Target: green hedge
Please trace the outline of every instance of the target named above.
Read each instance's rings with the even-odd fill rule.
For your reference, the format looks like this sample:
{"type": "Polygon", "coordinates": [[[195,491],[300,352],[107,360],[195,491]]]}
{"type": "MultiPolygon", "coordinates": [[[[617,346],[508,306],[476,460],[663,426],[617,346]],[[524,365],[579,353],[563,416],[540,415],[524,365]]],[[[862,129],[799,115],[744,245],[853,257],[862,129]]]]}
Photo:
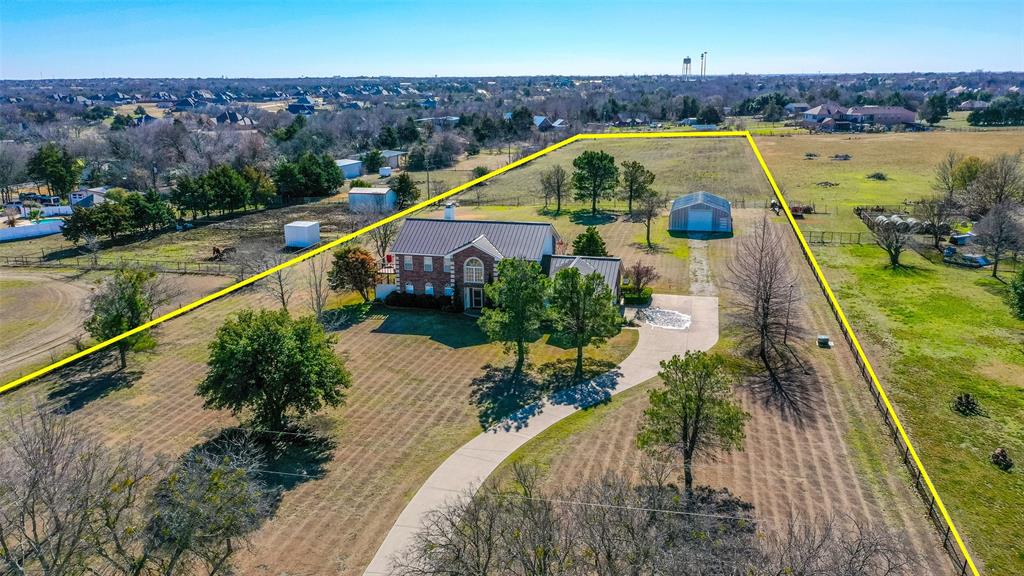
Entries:
{"type": "Polygon", "coordinates": [[[650,302],[652,297],[653,291],[650,287],[645,287],[640,294],[636,294],[630,287],[623,287],[622,292],[625,304],[630,305],[635,305],[646,304],[650,302]]]}

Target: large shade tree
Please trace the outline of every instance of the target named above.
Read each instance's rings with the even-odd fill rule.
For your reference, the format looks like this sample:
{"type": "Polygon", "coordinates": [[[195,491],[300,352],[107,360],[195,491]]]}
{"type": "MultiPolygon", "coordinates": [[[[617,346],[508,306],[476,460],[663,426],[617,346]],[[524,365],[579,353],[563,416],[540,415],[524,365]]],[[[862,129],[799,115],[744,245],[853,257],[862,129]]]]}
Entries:
{"type": "MultiPolygon", "coordinates": [[[[157,308],[172,298],[171,291],[155,272],[139,268],[124,268],[115,271],[110,277],[103,281],[93,294],[90,301],[90,314],[84,326],[92,337],[101,342],[118,336],[151,320],[157,308]]],[[[147,331],[141,331],[123,338],[114,344],[119,354],[121,369],[127,366],[127,352],[133,348],[137,349],[151,345],[152,339],[147,331]]]]}
{"type": "Polygon", "coordinates": [[[541,323],[545,315],[545,297],[547,293],[548,281],[538,263],[519,259],[503,259],[498,266],[498,280],[485,286],[486,295],[495,306],[484,309],[479,320],[480,327],[492,341],[502,342],[507,350],[516,352],[516,362],[513,374],[518,377],[524,369],[527,356],[527,343],[539,337],[541,323]]]}
{"type": "Polygon", "coordinates": [[[732,397],[732,380],[721,357],[700,351],[690,351],[682,358],[677,355],[667,361],[662,361],[659,375],[665,387],[649,391],[650,406],[644,413],[644,418],[636,441],[640,448],[654,452],[677,452],[683,459],[685,489],[690,493],[693,488],[692,465],[697,457],[713,458],[719,454],[741,449],[744,438],[744,426],[749,417],[732,397]]]}
{"type": "Polygon", "coordinates": [[[209,371],[198,387],[198,394],[205,398],[204,407],[215,409],[229,409],[236,415],[246,411],[250,414],[252,424],[262,430],[282,430],[292,416],[301,417],[327,406],[337,406],[342,403],[351,378],[341,359],[332,351],[333,340],[313,316],[294,320],[284,311],[260,311],[244,310],[230,318],[219,328],[215,339],[210,345],[209,371]]]}
{"type": "Polygon", "coordinates": [[[618,332],[621,319],[613,300],[613,296],[603,277],[597,272],[584,276],[577,268],[564,268],[556,274],[553,282],[550,302],[556,330],[561,335],[567,338],[577,350],[574,380],[579,381],[583,376],[583,350],[585,346],[601,343],[618,332]]]}
{"type": "Polygon", "coordinates": [[[83,167],[83,163],[70,154],[66,148],[55,143],[50,142],[42,145],[28,161],[27,170],[30,176],[46,183],[51,194],[66,198],[78,184],[83,167]]]}
{"type": "Polygon", "coordinates": [[[597,201],[611,195],[617,185],[619,177],[619,170],[615,163],[614,157],[603,151],[596,151],[590,150],[584,152],[572,162],[575,170],[572,176],[572,186],[576,190],[575,199],[583,201],[590,199],[592,216],[597,214],[597,201]]]}

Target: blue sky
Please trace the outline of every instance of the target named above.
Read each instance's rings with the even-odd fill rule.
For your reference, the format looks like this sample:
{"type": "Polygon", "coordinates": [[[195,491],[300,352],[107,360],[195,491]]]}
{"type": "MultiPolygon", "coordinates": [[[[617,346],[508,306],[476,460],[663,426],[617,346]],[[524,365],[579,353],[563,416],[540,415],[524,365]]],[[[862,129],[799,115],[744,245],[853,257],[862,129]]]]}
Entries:
{"type": "Polygon", "coordinates": [[[265,77],[381,75],[410,76],[570,74],[678,74],[683,56],[693,56],[696,69],[700,51],[708,50],[710,74],[748,73],[1024,70],[1024,0],[957,2],[922,0],[879,2],[810,1],[696,2],[517,1],[294,1],[106,1],[0,0],[0,78],[175,77],[265,77]]]}

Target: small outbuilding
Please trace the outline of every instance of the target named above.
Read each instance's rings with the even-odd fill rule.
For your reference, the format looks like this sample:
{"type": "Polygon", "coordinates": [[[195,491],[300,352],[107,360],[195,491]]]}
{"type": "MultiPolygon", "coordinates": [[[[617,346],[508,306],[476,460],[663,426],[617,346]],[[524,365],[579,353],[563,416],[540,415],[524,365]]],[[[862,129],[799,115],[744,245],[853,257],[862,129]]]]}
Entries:
{"type": "Polygon", "coordinates": [[[669,232],[731,234],[733,230],[733,225],[731,211],[731,203],[722,197],[703,191],[699,191],[688,194],[676,199],[672,205],[669,221],[669,232]]]}
{"type": "Polygon", "coordinates": [[[285,243],[286,247],[295,248],[306,248],[320,242],[320,224],[316,221],[296,221],[284,225],[285,243]]]}
{"type": "Polygon", "coordinates": [[[381,213],[393,211],[395,208],[397,200],[397,194],[391,188],[385,187],[357,187],[349,190],[348,194],[349,208],[352,213],[381,213]]]}
{"type": "Polygon", "coordinates": [[[353,159],[341,159],[336,160],[336,164],[342,172],[345,179],[354,179],[360,177],[362,174],[363,168],[363,164],[361,160],[353,159]]]}

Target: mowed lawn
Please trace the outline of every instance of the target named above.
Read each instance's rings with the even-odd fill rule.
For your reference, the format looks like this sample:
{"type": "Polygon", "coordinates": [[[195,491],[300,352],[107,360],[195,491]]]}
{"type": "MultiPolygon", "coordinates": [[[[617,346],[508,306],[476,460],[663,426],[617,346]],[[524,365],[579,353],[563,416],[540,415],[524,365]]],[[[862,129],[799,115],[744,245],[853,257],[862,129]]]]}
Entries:
{"type": "MultiPolygon", "coordinates": [[[[912,251],[904,254],[905,270],[889,270],[884,252],[873,245],[839,247],[813,247],[817,257],[876,368],[947,507],[989,575],[1024,574],[1024,474],[1017,468],[1006,474],[989,464],[989,455],[998,447],[1004,447],[1020,462],[1024,452],[1024,322],[1012,318],[1004,300],[1007,288],[984,271],[963,269],[930,262],[912,251]],[[967,418],[950,409],[951,400],[962,391],[977,395],[987,415],[967,418]]],[[[999,131],[984,133],[949,133],[860,136],[848,141],[836,136],[758,140],[768,164],[789,198],[814,198],[813,182],[824,180],[840,181],[840,186],[818,192],[818,198],[834,197],[840,213],[809,220],[801,226],[867,231],[852,214],[852,206],[859,203],[891,204],[929,194],[934,165],[951,149],[985,158],[1001,152],[1014,152],[1024,144],[1024,132],[999,131]],[[848,162],[802,161],[804,150],[828,155],[847,152],[855,158],[848,162]],[[886,172],[893,180],[882,182],[865,181],[862,176],[877,169],[886,172]]]]}
{"type": "MultiPolygon", "coordinates": [[[[938,535],[925,516],[925,506],[917,496],[875,409],[872,396],[857,372],[849,349],[841,347],[825,351],[814,346],[816,334],[836,334],[834,317],[817,288],[809,267],[798,266],[798,288],[804,297],[794,311],[801,327],[791,338],[815,375],[807,387],[792,390],[805,406],[798,411],[782,409],[740,376],[735,396],[752,417],[746,427],[745,449],[712,462],[701,460],[694,470],[696,483],[726,489],[754,506],[754,512],[764,530],[779,529],[792,514],[804,519],[830,513],[848,515],[900,533],[904,545],[921,558],[921,575],[949,575],[952,565],[942,548],[938,535]]],[[[533,439],[505,462],[496,477],[506,479],[514,462],[539,466],[547,485],[573,485],[584,479],[595,480],[612,471],[638,480],[644,457],[634,442],[648,403],[648,390],[661,385],[658,378],[618,395],[609,403],[574,414],[533,439]]],[[[737,320],[733,313],[735,296],[729,288],[729,264],[739,244],[739,238],[709,241],[711,279],[719,288],[721,337],[714,349],[743,373],[750,365],[737,345],[737,320]]],[[[735,212],[738,236],[748,233],[764,210],[748,209],[735,212]]],[[[789,234],[782,237],[794,258],[800,253],[795,239],[789,234]]],[[[785,221],[774,217],[773,224],[785,231],[785,221]]]]}
{"type": "MultiPolygon", "coordinates": [[[[483,374],[486,364],[507,365],[511,360],[498,344],[488,344],[473,319],[462,315],[375,307],[335,330],[337,349],[352,373],[353,383],[344,406],[326,410],[306,421],[317,437],[299,444],[280,459],[267,463],[265,479],[284,490],[279,507],[255,535],[253,549],[240,555],[241,574],[359,574],[409,499],[430,474],[453,450],[481,432],[478,406],[471,399],[472,380],[483,374]]],[[[92,435],[112,445],[136,441],[151,455],[177,456],[239,422],[226,412],[205,410],[193,390],[206,374],[207,346],[227,316],[244,308],[275,308],[277,303],[266,293],[247,288],[162,325],[156,333],[158,345],[152,352],[131,355],[128,369],[115,373],[110,366],[75,366],[0,398],[0,413],[7,414],[38,401],[68,406],[69,414],[92,435]]],[[[587,357],[618,364],[636,345],[636,331],[624,330],[604,345],[586,349],[587,357]]],[[[574,357],[575,350],[549,344],[547,335],[529,347],[536,365],[574,357]]],[[[305,315],[305,296],[300,290],[288,305],[293,315],[305,315]]],[[[298,287],[304,282],[304,268],[290,278],[298,287]]],[[[337,306],[353,299],[343,296],[331,299],[337,306]]]]}

